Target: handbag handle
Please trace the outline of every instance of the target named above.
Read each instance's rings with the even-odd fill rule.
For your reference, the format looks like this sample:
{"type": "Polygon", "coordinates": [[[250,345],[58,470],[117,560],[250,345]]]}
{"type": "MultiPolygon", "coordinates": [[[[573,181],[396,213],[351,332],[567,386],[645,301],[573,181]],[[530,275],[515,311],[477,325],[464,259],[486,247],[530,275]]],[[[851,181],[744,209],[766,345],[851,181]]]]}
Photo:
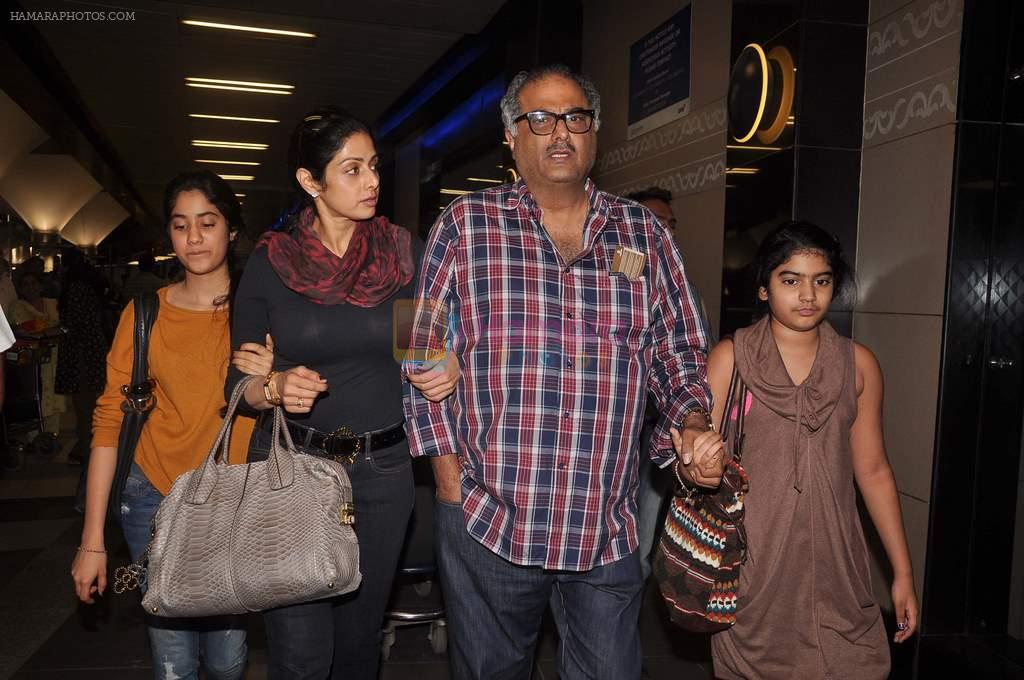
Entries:
{"type": "Polygon", "coordinates": [[[748,389],[739,372],[734,360],[728,393],[719,429],[722,439],[728,442],[731,420],[731,412],[735,405],[737,410],[736,421],[736,428],[732,443],[732,454],[735,461],[740,462],[742,455],[742,444],[744,433],[744,422],[748,389]],[[738,405],[736,405],[737,396],[739,392],[738,405]]]}
{"type": "MultiPolygon", "coordinates": [[[[217,467],[228,465],[228,457],[230,446],[230,436],[234,417],[245,390],[252,381],[263,376],[249,375],[240,380],[232,392],[220,430],[203,464],[191,478],[185,496],[188,502],[194,504],[202,504],[207,502],[216,484],[218,473],[217,467]],[[218,452],[221,460],[218,464],[218,452]]],[[[283,427],[285,417],[280,406],[274,406],[273,438],[267,467],[269,487],[275,491],[291,485],[294,480],[294,455],[295,447],[287,427],[283,427]],[[281,430],[284,434],[285,448],[280,445],[281,430]]]]}

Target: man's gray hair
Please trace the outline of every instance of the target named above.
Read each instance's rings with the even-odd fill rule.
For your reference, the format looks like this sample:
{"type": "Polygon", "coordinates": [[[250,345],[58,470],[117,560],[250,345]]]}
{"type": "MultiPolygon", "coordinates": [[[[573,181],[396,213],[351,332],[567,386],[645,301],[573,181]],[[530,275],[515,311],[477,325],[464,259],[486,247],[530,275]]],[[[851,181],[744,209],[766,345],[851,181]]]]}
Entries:
{"type": "Polygon", "coordinates": [[[588,102],[589,107],[594,110],[594,131],[598,130],[600,125],[600,113],[601,105],[599,93],[591,80],[584,76],[574,72],[566,66],[561,64],[554,64],[534,68],[528,71],[521,71],[511,80],[505,93],[500,102],[501,114],[504,127],[508,130],[511,136],[516,136],[516,126],[515,119],[522,114],[519,98],[522,89],[527,85],[551,76],[558,76],[572,81],[578,85],[583,92],[588,102]]]}

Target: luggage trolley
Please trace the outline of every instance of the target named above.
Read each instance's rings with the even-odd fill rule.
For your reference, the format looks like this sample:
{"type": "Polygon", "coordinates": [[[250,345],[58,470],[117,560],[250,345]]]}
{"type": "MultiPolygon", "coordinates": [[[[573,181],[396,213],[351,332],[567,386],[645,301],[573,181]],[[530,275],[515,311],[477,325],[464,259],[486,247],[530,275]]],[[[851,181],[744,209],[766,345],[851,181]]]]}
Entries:
{"type": "Polygon", "coordinates": [[[4,354],[5,368],[5,395],[2,415],[3,435],[9,454],[19,464],[10,466],[16,469],[23,462],[25,453],[30,447],[33,452],[42,455],[54,455],[59,449],[57,442],[49,437],[43,437],[43,404],[42,367],[52,361],[56,339],[20,337],[4,354]],[[30,446],[25,440],[32,431],[36,433],[30,446]]]}
{"type": "Polygon", "coordinates": [[[387,660],[396,639],[396,628],[425,624],[429,624],[428,638],[434,654],[443,654],[447,649],[447,626],[443,601],[436,574],[433,545],[433,513],[435,492],[431,469],[426,459],[413,460],[414,477],[416,485],[414,507],[388,608],[385,614],[385,624],[382,632],[381,655],[383,660],[387,660]]]}

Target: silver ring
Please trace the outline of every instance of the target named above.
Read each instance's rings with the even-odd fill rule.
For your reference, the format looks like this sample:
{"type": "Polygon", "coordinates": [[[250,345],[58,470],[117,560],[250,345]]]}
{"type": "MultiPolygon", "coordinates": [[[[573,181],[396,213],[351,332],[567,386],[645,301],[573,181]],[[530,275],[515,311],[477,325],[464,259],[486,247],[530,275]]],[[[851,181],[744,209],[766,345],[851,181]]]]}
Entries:
{"type": "Polygon", "coordinates": [[[898,622],[897,625],[898,630],[902,631],[907,629],[908,628],[908,624],[904,622],[898,622]]]}
{"type": "Polygon", "coordinates": [[[302,398],[297,398],[297,405],[299,408],[303,408],[303,402],[302,398]]]}

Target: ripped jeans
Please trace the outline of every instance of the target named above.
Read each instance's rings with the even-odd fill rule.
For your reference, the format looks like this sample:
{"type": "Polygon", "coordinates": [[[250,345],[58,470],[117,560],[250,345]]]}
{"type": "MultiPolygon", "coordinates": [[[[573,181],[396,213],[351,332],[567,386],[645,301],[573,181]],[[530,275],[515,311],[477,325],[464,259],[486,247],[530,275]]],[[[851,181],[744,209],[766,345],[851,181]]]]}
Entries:
{"type": "MultiPolygon", "coordinates": [[[[213,680],[237,680],[243,676],[247,658],[246,631],[238,617],[214,617],[198,619],[174,619],[147,615],[147,623],[153,660],[154,678],[158,680],[198,680],[199,665],[202,658],[206,678],[213,680]]],[[[163,497],[152,485],[138,466],[133,464],[122,497],[121,517],[123,530],[133,562],[137,562],[146,549],[150,538],[150,524],[163,497]]]]}

